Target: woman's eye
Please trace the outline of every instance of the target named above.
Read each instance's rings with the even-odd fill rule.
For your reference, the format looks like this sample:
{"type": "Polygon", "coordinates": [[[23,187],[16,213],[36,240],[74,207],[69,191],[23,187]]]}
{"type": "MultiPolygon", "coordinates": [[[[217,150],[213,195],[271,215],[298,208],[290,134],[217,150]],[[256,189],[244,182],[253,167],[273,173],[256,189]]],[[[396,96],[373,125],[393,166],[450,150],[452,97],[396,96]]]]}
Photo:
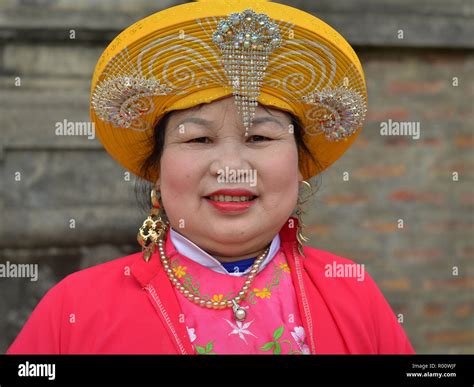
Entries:
{"type": "Polygon", "coordinates": [[[254,138],[255,139],[260,140],[256,142],[259,142],[263,140],[263,141],[272,140],[269,138],[264,136],[258,135],[252,135],[254,136],[250,136],[250,139],[254,138]]]}
{"type": "MultiPolygon", "coordinates": [[[[251,141],[254,142],[270,141],[271,139],[267,137],[259,135],[253,135],[249,137],[249,140],[253,140],[251,141]]],[[[195,138],[188,141],[186,142],[189,143],[207,143],[211,141],[209,137],[198,137],[200,138],[195,138]]]]}
{"type": "Polygon", "coordinates": [[[207,137],[201,137],[197,138],[187,141],[188,143],[190,142],[194,142],[203,143],[202,139],[203,140],[209,140],[209,138],[207,137]]]}

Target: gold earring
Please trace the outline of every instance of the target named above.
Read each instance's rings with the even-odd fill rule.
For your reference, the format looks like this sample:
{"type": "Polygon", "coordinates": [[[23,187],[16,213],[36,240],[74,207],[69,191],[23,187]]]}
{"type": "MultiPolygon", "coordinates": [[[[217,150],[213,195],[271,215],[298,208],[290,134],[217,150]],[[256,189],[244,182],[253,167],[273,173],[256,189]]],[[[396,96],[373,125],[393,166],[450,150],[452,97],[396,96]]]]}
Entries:
{"type": "Polygon", "coordinates": [[[153,253],[156,251],[156,247],[159,239],[165,240],[165,238],[168,227],[168,222],[164,220],[164,208],[160,205],[156,190],[152,188],[151,193],[152,208],[148,216],[144,221],[138,232],[137,239],[139,243],[142,247],[143,257],[146,262],[148,262],[153,253]]]}
{"type": "Polygon", "coordinates": [[[305,257],[303,250],[303,246],[304,242],[308,242],[310,239],[306,237],[303,233],[303,229],[306,225],[302,222],[302,216],[305,212],[302,210],[301,206],[306,203],[313,194],[313,192],[311,184],[304,180],[302,182],[305,188],[310,190],[310,194],[303,200],[298,195],[298,200],[297,204],[296,213],[298,220],[298,225],[297,232],[296,236],[298,241],[298,250],[301,255],[305,257]]]}

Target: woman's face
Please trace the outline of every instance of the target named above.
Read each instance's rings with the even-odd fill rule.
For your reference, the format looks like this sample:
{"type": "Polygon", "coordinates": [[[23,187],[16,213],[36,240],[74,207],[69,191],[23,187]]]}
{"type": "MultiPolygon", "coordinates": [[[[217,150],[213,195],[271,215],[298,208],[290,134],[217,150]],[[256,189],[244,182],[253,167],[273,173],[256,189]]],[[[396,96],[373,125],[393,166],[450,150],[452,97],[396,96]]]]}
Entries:
{"type": "Polygon", "coordinates": [[[165,141],[161,162],[160,177],[156,183],[161,193],[163,205],[173,228],[212,255],[230,257],[251,254],[265,247],[279,231],[293,211],[296,204],[298,192],[298,182],[303,179],[298,169],[298,155],[289,113],[268,108],[271,114],[258,105],[253,123],[246,138],[242,119],[238,115],[233,97],[227,97],[200,107],[172,112],[166,128],[165,141]],[[242,189],[259,196],[250,203],[219,204],[207,197],[220,189],[242,189]]]}

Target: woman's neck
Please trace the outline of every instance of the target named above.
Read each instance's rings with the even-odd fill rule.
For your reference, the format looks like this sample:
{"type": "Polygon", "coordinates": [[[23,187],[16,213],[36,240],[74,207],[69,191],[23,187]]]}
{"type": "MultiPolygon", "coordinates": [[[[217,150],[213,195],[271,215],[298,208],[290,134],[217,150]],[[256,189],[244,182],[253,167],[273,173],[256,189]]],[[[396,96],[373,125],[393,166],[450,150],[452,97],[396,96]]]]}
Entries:
{"type": "Polygon", "coordinates": [[[269,245],[264,248],[255,252],[239,256],[223,256],[215,255],[208,253],[218,260],[218,261],[226,263],[234,262],[246,259],[251,258],[257,257],[261,255],[269,245]]]}

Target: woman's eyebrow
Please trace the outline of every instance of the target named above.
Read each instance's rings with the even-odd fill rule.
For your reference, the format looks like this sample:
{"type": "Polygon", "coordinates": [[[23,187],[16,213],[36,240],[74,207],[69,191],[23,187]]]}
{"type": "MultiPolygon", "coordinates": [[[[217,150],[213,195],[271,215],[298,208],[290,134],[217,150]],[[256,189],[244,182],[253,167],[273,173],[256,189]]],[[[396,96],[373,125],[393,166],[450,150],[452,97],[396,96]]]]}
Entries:
{"type": "Polygon", "coordinates": [[[286,129],[282,123],[277,118],[269,116],[263,116],[261,117],[257,117],[253,119],[253,125],[255,125],[267,122],[274,122],[278,124],[281,128],[286,129]]]}
{"type": "MultiPolygon", "coordinates": [[[[178,128],[185,123],[194,123],[203,126],[207,128],[213,125],[213,121],[207,120],[203,118],[190,116],[192,117],[187,117],[185,118],[176,125],[175,129],[178,128]]],[[[260,117],[257,117],[253,119],[253,125],[256,125],[261,124],[267,122],[273,122],[279,125],[282,129],[286,129],[282,123],[277,118],[270,116],[264,116],[260,117]]]]}
{"type": "Polygon", "coordinates": [[[208,127],[212,125],[214,123],[213,122],[202,118],[196,117],[185,117],[178,125],[177,123],[176,128],[178,128],[185,123],[194,123],[203,126],[208,127]]]}

